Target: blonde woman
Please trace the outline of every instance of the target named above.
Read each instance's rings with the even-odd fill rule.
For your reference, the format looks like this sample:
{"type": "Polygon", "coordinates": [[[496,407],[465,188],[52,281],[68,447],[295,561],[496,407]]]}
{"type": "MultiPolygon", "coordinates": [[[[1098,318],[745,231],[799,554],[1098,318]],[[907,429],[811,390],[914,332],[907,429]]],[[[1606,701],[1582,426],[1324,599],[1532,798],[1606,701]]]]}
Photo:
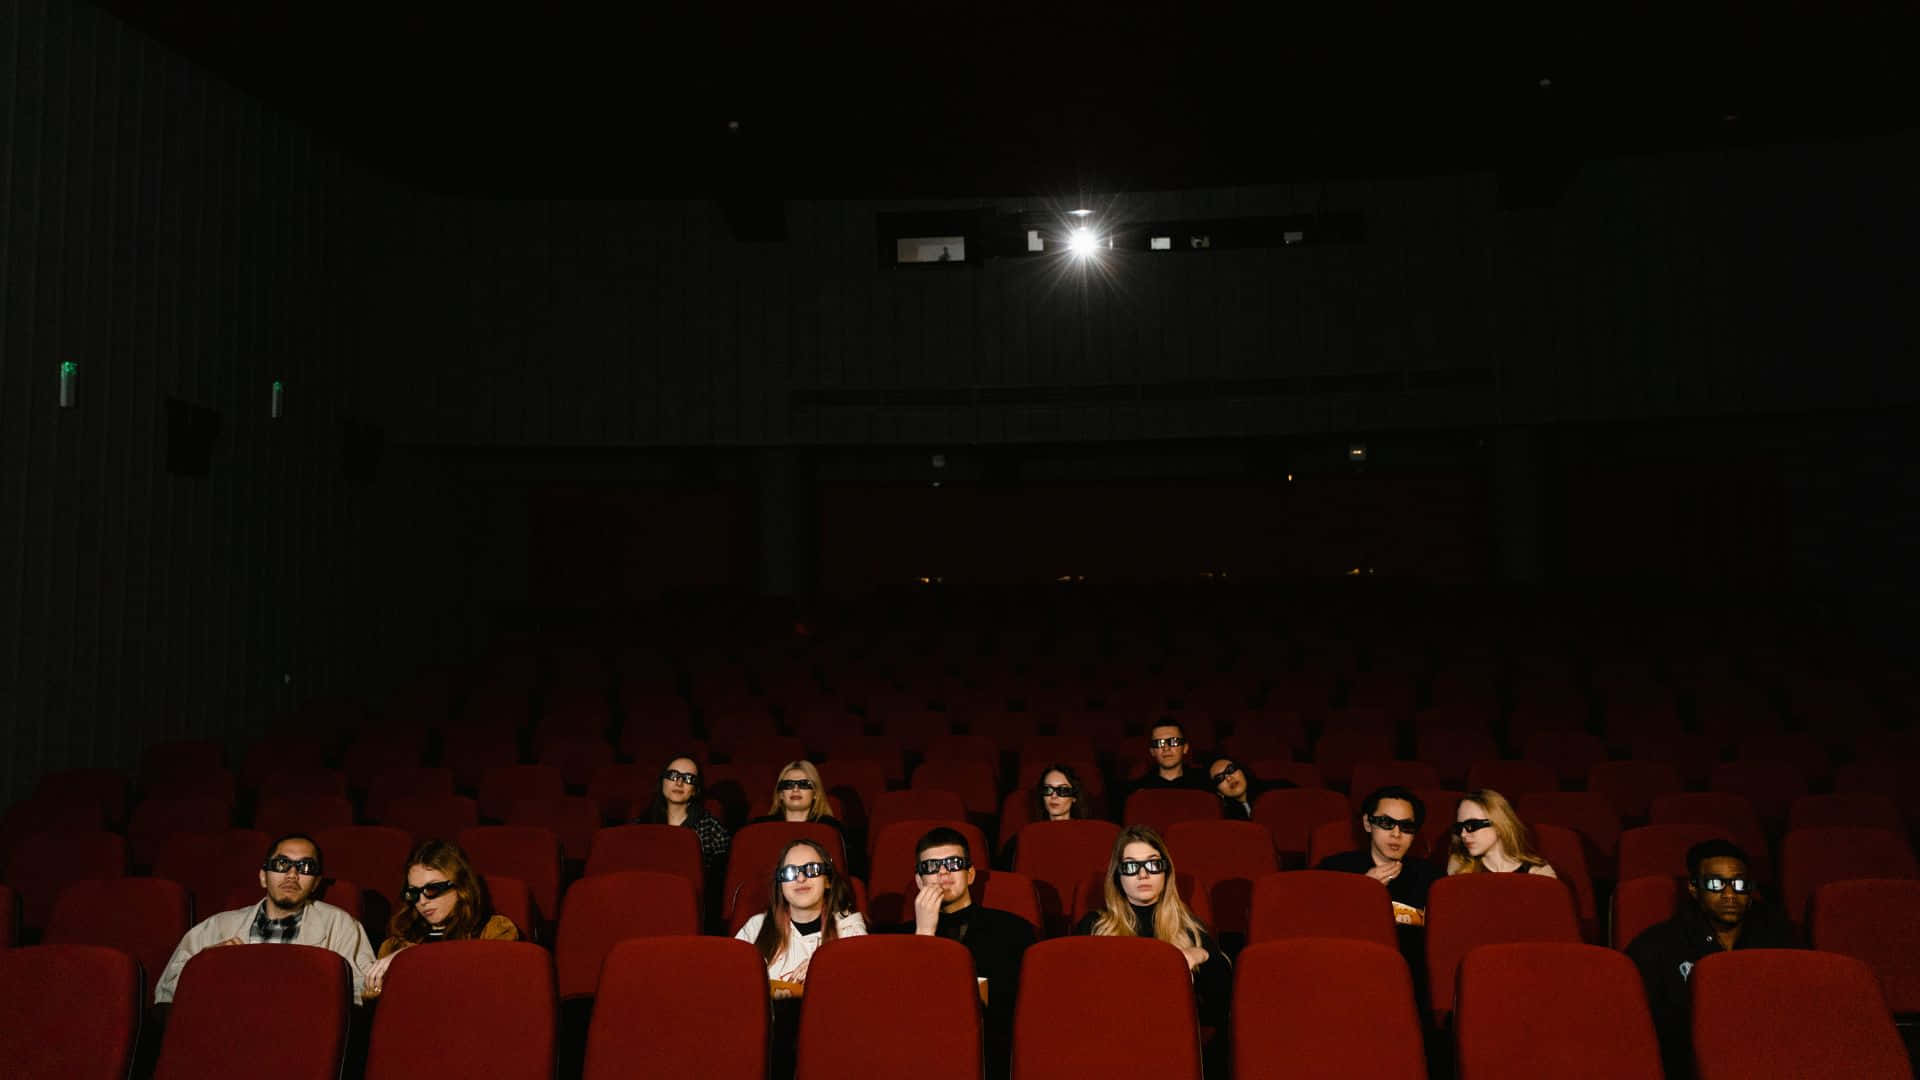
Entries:
{"type": "Polygon", "coordinates": [[[808,761],[800,760],[787,763],[781,768],[769,808],[765,814],[755,819],[750,823],[779,822],[815,822],[831,826],[845,834],[844,826],[831,813],[824,783],[816,766],[808,761]]]}
{"type": "Polygon", "coordinates": [[[1533,847],[1529,831],[1503,795],[1489,788],[1466,793],[1459,803],[1450,844],[1448,875],[1483,872],[1506,873],[1531,873],[1549,877],[1558,877],[1553,868],[1533,847]]]}
{"type": "Polygon", "coordinates": [[[1151,827],[1136,825],[1124,829],[1113,846],[1105,879],[1103,907],[1087,914],[1075,929],[1075,934],[1099,936],[1131,936],[1156,938],[1181,950],[1193,979],[1201,1024],[1215,1027],[1225,1022],[1232,975],[1231,963],[1179,897],[1173,860],[1164,842],[1151,827]]]}

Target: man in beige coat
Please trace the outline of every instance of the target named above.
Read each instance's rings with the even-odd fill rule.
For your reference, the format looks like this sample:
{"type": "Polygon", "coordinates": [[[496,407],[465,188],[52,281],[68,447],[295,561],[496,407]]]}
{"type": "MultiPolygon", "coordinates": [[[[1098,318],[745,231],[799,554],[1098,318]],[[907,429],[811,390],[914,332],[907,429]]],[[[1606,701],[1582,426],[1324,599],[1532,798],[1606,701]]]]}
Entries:
{"type": "Polygon", "coordinates": [[[171,1003],[183,968],[191,958],[206,948],[261,943],[292,943],[326,948],[342,956],[352,977],[354,1003],[360,1003],[366,971],[375,957],[359,921],[338,907],[312,899],[321,881],[321,854],[313,838],[295,833],[274,841],[258,875],[266,896],[257,905],[216,914],[193,927],[179,944],[155,986],[155,1003],[171,1003]]]}

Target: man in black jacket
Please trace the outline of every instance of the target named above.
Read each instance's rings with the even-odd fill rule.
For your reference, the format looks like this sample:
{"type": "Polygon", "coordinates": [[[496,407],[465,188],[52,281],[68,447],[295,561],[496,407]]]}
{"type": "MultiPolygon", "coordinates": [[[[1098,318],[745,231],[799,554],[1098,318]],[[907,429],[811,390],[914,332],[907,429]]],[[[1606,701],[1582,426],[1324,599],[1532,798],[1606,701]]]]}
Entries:
{"type": "Polygon", "coordinates": [[[1131,785],[1130,791],[1169,788],[1211,790],[1205,771],[1187,763],[1191,748],[1181,724],[1170,717],[1164,717],[1150,729],[1147,749],[1151,768],[1131,785]]]}
{"type": "Polygon", "coordinates": [[[1361,827],[1369,845],[1364,849],[1331,855],[1320,862],[1318,869],[1365,874],[1384,884],[1393,903],[1396,921],[1404,926],[1423,926],[1429,887],[1443,875],[1430,861],[1408,857],[1425,815],[1424,803],[1412,792],[1403,787],[1391,786],[1372,791],[1362,803],[1361,827]]]}
{"type": "Polygon", "coordinates": [[[1697,963],[1714,952],[1760,948],[1798,948],[1802,945],[1788,923],[1769,905],[1757,903],[1746,853],[1731,841],[1715,839],[1692,846],[1686,856],[1688,902],[1675,918],[1649,928],[1632,941],[1626,951],[1640,971],[1670,1077],[1691,1075],[1690,974],[1697,963]]]}
{"type": "Polygon", "coordinates": [[[957,830],[942,826],[930,830],[916,843],[916,893],[913,926],[894,929],[958,941],[972,953],[977,976],[986,980],[985,1037],[987,1076],[1007,1076],[1010,1060],[1015,999],[1024,951],[1036,941],[1033,927],[1019,916],[973,903],[969,889],[976,878],[966,837],[957,830]]]}

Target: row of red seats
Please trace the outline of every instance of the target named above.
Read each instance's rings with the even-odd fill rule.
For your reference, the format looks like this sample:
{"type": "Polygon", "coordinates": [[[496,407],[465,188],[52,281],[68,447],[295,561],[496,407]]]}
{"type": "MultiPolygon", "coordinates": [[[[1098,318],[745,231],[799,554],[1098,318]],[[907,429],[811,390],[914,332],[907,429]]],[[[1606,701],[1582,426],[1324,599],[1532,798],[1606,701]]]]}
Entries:
{"type": "MultiPolygon", "coordinates": [[[[1458,1076],[1661,1075],[1659,1051],[1637,973],[1618,953],[1569,942],[1527,941],[1475,946],[1447,970],[1458,1076]]],[[[1759,950],[1710,956],[1693,974],[1694,1048],[1701,1075],[1910,1076],[1905,1051],[1873,972],[1858,960],[1830,953],[1759,950]]],[[[1423,1035],[1406,963],[1387,945],[1323,937],[1250,946],[1238,960],[1231,1035],[1235,1076],[1270,1076],[1279,1061],[1299,1075],[1347,1075],[1357,1048],[1364,1048],[1370,1076],[1424,1078],[1423,1035]]],[[[1160,943],[1140,939],[1076,938],[1038,943],[1023,964],[1013,1052],[1014,1075],[1107,1076],[1132,1073],[1199,1080],[1201,1039],[1182,958],[1160,943]],[[1127,1008],[1113,1007],[1112,988],[1127,987],[1127,1008]]],[[[971,958],[958,943],[909,935],[853,938],[823,949],[812,965],[801,1015],[798,1075],[908,1075],[976,1079],[983,1064],[971,958]]],[[[456,942],[407,951],[394,965],[374,1020],[365,1075],[372,1080],[440,1072],[548,1079],[559,1047],[557,959],[522,943],[456,942]]],[[[586,1078],[627,1076],[637,1061],[697,1061],[701,1076],[761,1080],[768,1066],[764,967],[751,945],[729,939],[680,936],[623,940],[606,951],[584,1052],[586,1078]]],[[[340,1077],[348,1023],[348,978],[336,955],[304,946],[206,951],[184,971],[155,1074],[162,1078],[241,1074],[273,1058],[277,1077],[340,1077]]],[[[0,1068],[12,1075],[121,1076],[132,1060],[143,991],[137,969],[122,952],[84,946],[46,946],[0,953],[0,1005],[13,1022],[0,1029],[0,1068]]]]}

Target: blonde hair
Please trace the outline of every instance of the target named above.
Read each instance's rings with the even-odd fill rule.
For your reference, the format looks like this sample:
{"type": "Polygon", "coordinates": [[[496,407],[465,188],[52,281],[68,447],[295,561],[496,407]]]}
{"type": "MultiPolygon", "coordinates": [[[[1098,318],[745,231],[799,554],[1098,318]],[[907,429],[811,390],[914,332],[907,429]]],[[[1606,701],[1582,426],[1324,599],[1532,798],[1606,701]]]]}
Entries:
{"type": "Polygon", "coordinates": [[[824,783],[818,770],[810,761],[798,760],[786,763],[778,771],[768,816],[784,817],[785,809],[778,784],[791,771],[801,771],[813,785],[813,800],[808,810],[806,821],[817,821],[828,813],[828,800],[824,783]]]}
{"type": "MultiPolygon", "coordinates": [[[[1463,794],[1459,804],[1474,803],[1484,808],[1501,847],[1509,857],[1529,866],[1543,866],[1548,861],[1534,849],[1530,832],[1504,796],[1491,789],[1481,789],[1463,794]]],[[[1466,873],[1487,872],[1483,859],[1468,855],[1463,836],[1454,833],[1450,840],[1449,875],[1466,873]]]]}
{"type": "Polygon", "coordinates": [[[1156,905],[1154,917],[1154,938],[1180,947],[1201,947],[1205,927],[1189,910],[1179,896],[1175,868],[1165,843],[1153,829],[1144,825],[1133,825],[1122,831],[1113,845],[1104,886],[1104,906],[1096,915],[1091,931],[1094,936],[1137,936],[1134,908],[1119,886],[1120,866],[1125,848],[1130,844],[1141,843],[1152,847],[1167,864],[1166,881],[1156,905]]]}

